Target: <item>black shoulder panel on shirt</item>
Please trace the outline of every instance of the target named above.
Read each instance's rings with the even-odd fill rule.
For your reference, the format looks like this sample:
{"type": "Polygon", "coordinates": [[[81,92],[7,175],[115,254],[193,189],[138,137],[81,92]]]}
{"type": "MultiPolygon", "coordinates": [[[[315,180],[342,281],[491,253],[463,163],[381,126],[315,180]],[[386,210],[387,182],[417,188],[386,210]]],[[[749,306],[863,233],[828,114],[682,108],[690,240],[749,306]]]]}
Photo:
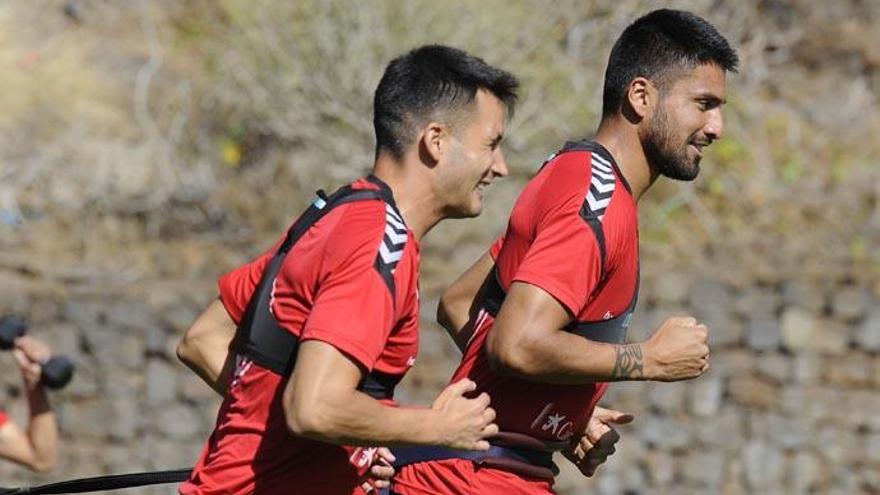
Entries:
{"type": "Polygon", "coordinates": [[[617,183],[616,167],[610,154],[606,149],[594,141],[583,140],[575,142],[567,142],[557,154],[551,156],[550,160],[562,153],[584,151],[590,153],[589,162],[591,166],[590,183],[579,213],[581,217],[588,225],[595,235],[599,249],[602,269],[602,277],[604,278],[606,267],[606,245],[602,222],[607,209],[610,204],[617,183]]]}
{"type": "Polygon", "coordinates": [[[391,204],[386,203],[385,229],[382,240],[380,244],[374,265],[376,269],[382,277],[389,289],[393,299],[396,293],[394,278],[394,274],[396,267],[403,255],[405,249],[407,238],[407,229],[398,211],[391,204]]]}

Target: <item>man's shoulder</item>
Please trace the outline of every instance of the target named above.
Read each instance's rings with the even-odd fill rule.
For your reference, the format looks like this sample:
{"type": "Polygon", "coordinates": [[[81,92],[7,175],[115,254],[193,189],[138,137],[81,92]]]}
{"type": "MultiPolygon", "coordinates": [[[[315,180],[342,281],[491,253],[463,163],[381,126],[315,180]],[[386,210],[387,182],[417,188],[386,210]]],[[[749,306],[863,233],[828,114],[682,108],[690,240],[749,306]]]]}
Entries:
{"type": "Polygon", "coordinates": [[[550,169],[556,174],[569,175],[573,174],[585,178],[594,176],[596,172],[614,175],[614,171],[617,167],[612,156],[605,148],[595,141],[584,140],[566,142],[561,149],[550,156],[544,166],[553,165],[550,169]]]}
{"type": "Polygon", "coordinates": [[[418,264],[417,249],[406,249],[411,240],[408,229],[402,217],[394,205],[383,200],[361,200],[337,206],[340,211],[334,213],[338,216],[327,239],[329,250],[338,261],[351,260],[353,255],[365,263],[372,263],[374,267],[390,287],[394,287],[394,280],[418,271],[410,265],[418,264]]]}
{"type": "Polygon", "coordinates": [[[568,142],[558,151],[547,158],[539,171],[526,185],[520,198],[522,204],[531,208],[551,210],[557,206],[568,205],[573,213],[575,209],[581,209],[580,213],[601,217],[610,203],[615,189],[621,186],[617,177],[616,168],[610,155],[600,146],[593,141],[568,142]]]}

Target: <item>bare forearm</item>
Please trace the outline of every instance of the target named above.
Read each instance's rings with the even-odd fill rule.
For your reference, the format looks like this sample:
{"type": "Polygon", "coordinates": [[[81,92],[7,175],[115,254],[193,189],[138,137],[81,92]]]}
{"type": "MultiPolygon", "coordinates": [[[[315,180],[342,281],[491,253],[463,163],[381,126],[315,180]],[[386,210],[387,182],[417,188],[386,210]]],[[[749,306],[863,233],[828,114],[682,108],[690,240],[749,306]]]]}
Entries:
{"type": "Polygon", "coordinates": [[[58,429],[56,417],[50,406],[45,392],[41,386],[29,393],[28,398],[30,410],[30,419],[27,434],[32,447],[33,455],[30,464],[31,468],[38,471],[45,471],[53,467],[56,462],[58,438],[58,429]]]}
{"type": "Polygon", "coordinates": [[[496,413],[489,407],[490,399],[485,393],[471,399],[464,396],[476,389],[476,384],[469,380],[461,380],[446,387],[428,409],[402,408],[384,404],[357,390],[357,384],[363,379],[364,370],[348,357],[330,344],[316,340],[307,340],[301,343],[294,371],[286,384],[282,398],[287,425],[294,434],[327,442],[354,445],[395,445],[402,444],[443,445],[474,450],[484,450],[489,447],[484,438],[497,433],[497,426],[493,422],[496,413]]]}
{"type": "Polygon", "coordinates": [[[440,424],[443,420],[439,413],[431,409],[403,408],[386,405],[360,392],[353,392],[343,400],[329,401],[314,405],[310,414],[288,419],[297,434],[329,443],[352,445],[389,445],[410,444],[437,445],[441,443],[440,424]]]}
{"type": "Polygon", "coordinates": [[[473,333],[473,318],[480,305],[488,278],[494,276],[492,270],[495,262],[487,252],[451,285],[443,295],[438,305],[437,320],[447,331],[460,350],[464,350],[473,333]]]}
{"type": "Polygon", "coordinates": [[[574,384],[647,379],[645,372],[645,355],[642,343],[619,345],[596,342],[562,331],[557,331],[506,350],[500,355],[490,347],[490,358],[498,371],[531,381],[561,384],[574,384]]]}
{"type": "Polygon", "coordinates": [[[180,360],[203,380],[207,384],[219,394],[224,395],[227,390],[234,358],[223,345],[215,345],[205,349],[194,348],[178,347],[178,356],[180,360]]]}
{"type": "Polygon", "coordinates": [[[569,384],[630,380],[642,380],[653,379],[657,369],[653,346],[644,343],[619,345],[592,341],[562,330],[574,320],[573,314],[554,297],[539,287],[527,283],[513,282],[486,342],[490,362],[499,372],[538,382],[569,384]]]}
{"type": "Polygon", "coordinates": [[[473,331],[472,327],[469,322],[469,302],[462,300],[451,300],[442,299],[438,307],[437,320],[440,325],[444,327],[458,348],[463,352],[473,331]]]}
{"type": "Polygon", "coordinates": [[[218,298],[209,306],[187,331],[177,348],[177,357],[220,395],[224,395],[228,387],[228,382],[234,362],[234,357],[229,349],[235,333],[235,325],[226,312],[222,304],[218,298]]]}

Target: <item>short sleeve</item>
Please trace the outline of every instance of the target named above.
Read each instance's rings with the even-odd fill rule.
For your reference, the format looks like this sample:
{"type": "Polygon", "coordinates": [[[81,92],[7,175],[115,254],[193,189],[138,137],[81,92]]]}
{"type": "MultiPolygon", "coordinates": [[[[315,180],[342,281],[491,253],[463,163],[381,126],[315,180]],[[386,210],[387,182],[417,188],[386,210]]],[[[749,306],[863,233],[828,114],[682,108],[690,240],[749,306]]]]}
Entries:
{"type": "Polygon", "coordinates": [[[500,253],[504,244],[505,237],[506,236],[502,235],[490,246],[489,253],[493,260],[497,260],[500,253]]]}
{"type": "Polygon", "coordinates": [[[379,248],[382,242],[385,224],[384,215],[375,208],[363,207],[352,209],[339,224],[328,240],[325,256],[326,263],[329,268],[322,276],[313,306],[302,332],[302,340],[319,340],[329,343],[355,360],[370,371],[382,353],[394,323],[394,302],[391,289],[376,267],[379,248]]]}
{"type": "Polygon", "coordinates": [[[540,210],[531,217],[535,223],[533,227],[534,237],[512,280],[532,284],[546,291],[563,304],[571,314],[578,315],[585,306],[600,280],[602,273],[602,260],[599,245],[595,234],[580,213],[584,200],[584,187],[578,187],[578,183],[585,183],[584,179],[578,180],[570,174],[575,171],[561,166],[559,171],[550,176],[533,204],[540,210]]]}
{"type": "Polygon", "coordinates": [[[252,296],[269,262],[284,240],[283,236],[272,248],[250,262],[227,273],[218,280],[219,297],[227,312],[236,324],[240,324],[252,296]]]}

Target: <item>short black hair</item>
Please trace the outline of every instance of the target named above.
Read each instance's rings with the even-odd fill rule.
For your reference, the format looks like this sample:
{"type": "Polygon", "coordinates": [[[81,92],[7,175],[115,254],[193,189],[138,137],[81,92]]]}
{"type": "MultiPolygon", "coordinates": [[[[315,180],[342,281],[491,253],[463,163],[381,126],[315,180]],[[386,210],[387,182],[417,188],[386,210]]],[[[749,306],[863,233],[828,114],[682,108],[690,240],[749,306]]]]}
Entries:
{"type": "Polygon", "coordinates": [[[637,77],[644,77],[662,89],[681,73],[703,64],[712,63],[729,72],[736,72],[739,61],[736,52],[712,24],[692,13],[678,10],[660,9],[652,12],[638,19],[624,30],[611,51],[605,75],[602,115],[606,117],[619,111],[629,84],[637,77]]]}
{"type": "Polygon", "coordinates": [[[425,45],[398,57],[389,63],[374,95],[374,126],[376,137],[376,156],[385,151],[397,159],[402,158],[404,150],[414,140],[419,128],[431,119],[445,116],[452,118],[464,110],[472,110],[478,89],[487,90],[504,103],[508,116],[512,115],[515,108],[519,83],[516,77],[458,49],[440,45],[425,45]]]}

